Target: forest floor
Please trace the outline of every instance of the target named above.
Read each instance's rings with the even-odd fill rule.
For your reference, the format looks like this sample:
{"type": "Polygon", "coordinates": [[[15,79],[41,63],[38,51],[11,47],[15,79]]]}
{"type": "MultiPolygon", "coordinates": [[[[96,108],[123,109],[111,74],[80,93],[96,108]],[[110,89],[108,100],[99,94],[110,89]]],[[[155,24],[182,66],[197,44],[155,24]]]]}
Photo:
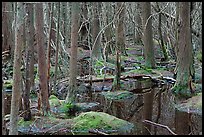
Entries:
{"type": "MultiPolygon", "coordinates": [[[[143,45],[138,45],[136,46],[129,46],[127,49],[127,56],[122,56],[121,59],[122,70],[121,77],[121,90],[114,93],[113,85],[115,74],[115,70],[114,65],[115,55],[110,55],[108,60],[111,62],[105,62],[102,60],[96,60],[94,64],[94,73],[92,76],[92,85],[91,92],[92,96],[90,96],[89,85],[89,75],[87,63],[89,60],[89,50],[80,49],[79,63],[78,67],[80,68],[80,76],[77,77],[79,87],[77,95],[77,101],[78,105],[82,106],[79,112],[78,110],[74,117],[79,116],[83,112],[95,111],[98,112],[104,112],[134,124],[137,128],[137,131],[130,134],[141,134],[142,121],[143,95],[147,92],[154,92],[153,110],[152,121],[167,126],[174,131],[175,129],[175,125],[174,121],[175,117],[175,104],[176,102],[175,97],[170,90],[175,82],[174,71],[175,65],[176,67],[176,62],[172,60],[162,61],[162,55],[161,50],[159,46],[155,46],[155,54],[157,67],[154,69],[149,69],[145,67],[143,52],[143,45]],[[111,93],[113,90],[114,94],[111,93]]],[[[68,82],[68,78],[63,78],[58,81],[57,93],[55,94],[60,101],[55,100],[54,106],[52,106],[51,111],[56,116],[60,119],[68,119],[72,118],[60,111],[56,115],[56,105],[55,103],[64,100],[67,92],[68,82]]],[[[196,80],[195,78],[196,92],[202,92],[202,63],[196,60],[195,62],[196,80]]],[[[169,131],[160,127],[154,128],[156,127],[152,126],[151,134],[162,135],[172,135],[169,131]]],[[[33,115],[38,115],[37,106],[37,100],[35,96],[31,101],[32,111],[33,115]]],[[[200,125],[202,130],[202,123],[200,124],[199,122],[194,126],[194,134],[200,133],[200,125]]],[[[55,125],[48,124],[47,130],[48,129],[55,125]]],[[[93,134],[100,134],[98,131],[93,134]]],[[[62,126],[57,129],[56,130],[62,129],[62,126]]],[[[44,129],[38,132],[41,132],[46,130],[44,129]]],[[[60,124],[60,120],[56,123],[60,124]]],[[[68,123],[73,123],[69,121],[68,123]]],[[[64,132],[69,132],[65,130],[64,132]]],[[[60,132],[59,134],[64,134],[60,132]]],[[[202,114],[201,117],[202,120],[202,114]]]]}

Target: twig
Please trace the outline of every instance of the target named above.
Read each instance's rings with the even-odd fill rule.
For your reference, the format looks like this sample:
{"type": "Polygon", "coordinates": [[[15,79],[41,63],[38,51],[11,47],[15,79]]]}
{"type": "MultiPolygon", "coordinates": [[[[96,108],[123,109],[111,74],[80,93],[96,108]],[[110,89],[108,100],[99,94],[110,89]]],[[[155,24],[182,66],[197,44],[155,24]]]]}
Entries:
{"type": "Polygon", "coordinates": [[[142,122],[156,126],[161,127],[166,129],[173,135],[178,135],[172,131],[168,126],[156,123],[148,120],[145,120],[143,121],[142,122]]]}
{"type": "Polygon", "coordinates": [[[92,133],[98,135],[110,135],[96,129],[92,129],[94,130],[89,130],[89,133],[92,133]]]}

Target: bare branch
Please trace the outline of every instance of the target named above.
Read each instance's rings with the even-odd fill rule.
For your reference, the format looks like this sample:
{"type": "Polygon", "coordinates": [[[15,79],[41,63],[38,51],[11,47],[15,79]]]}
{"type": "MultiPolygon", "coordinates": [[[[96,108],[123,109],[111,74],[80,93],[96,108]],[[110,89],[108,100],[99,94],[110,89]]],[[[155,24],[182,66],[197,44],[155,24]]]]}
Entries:
{"type": "Polygon", "coordinates": [[[161,127],[166,129],[173,135],[178,135],[172,131],[168,126],[156,123],[148,120],[145,120],[143,121],[142,122],[156,126],[161,127]]]}

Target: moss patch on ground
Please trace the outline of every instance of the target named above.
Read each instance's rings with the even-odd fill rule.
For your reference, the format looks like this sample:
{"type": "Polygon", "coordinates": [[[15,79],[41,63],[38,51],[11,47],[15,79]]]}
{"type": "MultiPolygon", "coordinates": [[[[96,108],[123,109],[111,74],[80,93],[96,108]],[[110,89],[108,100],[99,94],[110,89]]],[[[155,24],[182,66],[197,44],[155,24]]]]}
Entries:
{"type": "Polygon", "coordinates": [[[117,118],[113,116],[102,112],[97,112],[91,111],[89,112],[81,113],[79,116],[74,118],[73,121],[74,125],[73,123],[72,129],[75,131],[81,132],[84,131],[88,132],[88,130],[93,129],[104,130],[102,131],[111,130],[116,130],[123,133],[129,132],[132,130],[133,130],[134,125],[133,124],[121,119],[117,118]]]}
{"type": "Polygon", "coordinates": [[[62,119],[56,118],[52,116],[46,117],[40,116],[36,116],[30,121],[25,121],[21,118],[18,123],[18,130],[21,134],[26,135],[54,135],[52,134],[56,135],[60,134],[58,133],[59,131],[61,135],[70,135],[74,134],[87,135],[89,134],[89,130],[94,129],[102,130],[104,132],[108,132],[110,135],[111,133],[118,134],[129,134],[133,132],[135,127],[133,124],[121,119],[117,118],[113,116],[102,112],[97,112],[91,111],[89,112],[81,113],[80,115],[71,119],[62,119]]]}

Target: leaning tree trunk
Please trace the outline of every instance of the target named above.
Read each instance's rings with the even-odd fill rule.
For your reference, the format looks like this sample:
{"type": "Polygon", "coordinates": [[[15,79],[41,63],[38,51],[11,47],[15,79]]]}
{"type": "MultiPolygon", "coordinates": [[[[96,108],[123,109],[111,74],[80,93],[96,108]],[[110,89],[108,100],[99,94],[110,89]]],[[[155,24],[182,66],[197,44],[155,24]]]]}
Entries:
{"type": "Polygon", "coordinates": [[[9,135],[17,135],[18,133],[17,125],[18,121],[19,103],[21,95],[22,88],[21,85],[21,70],[20,72],[21,64],[21,59],[22,57],[21,52],[23,41],[22,35],[24,27],[23,29],[23,27],[24,19],[23,21],[24,14],[24,10],[22,1],[17,3],[17,8],[15,33],[15,45],[14,58],[13,75],[13,81],[14,81],[12,89],[12,93],[11,108],[10,122],[10,126],[9,135]]]}
{"type": "Polygon", "coordinates": [[[69,91],[66,97],[66,101],[67,103],[69,102],[71,103],[75,102],[75,98],[76,92],[75,94],[77,84],[76,86],[77,69],[77,55],[78,39],[78,32],[79,26],[78,22],[79,18],[80,4],[75,2],[72,2],[72,6],[71,9],[72,13],[71,17],[72,19],[71,36],[71,49],[70,66],[70,72],[69,87],[69,91]]]}
{"type": "Polygon", "coordinates": [[[35,8],[36,30],[37,45],[38,49],[38,67],[39,71],[40,91],[40,96],[39,108],[42,109],[43,115],[45,115],[49,113],[50,109],[48,98],[48,94],[47,71],[47,66],[45,52],[45,47],[43,27],[43,21],[44,23],[43,16],[43,3],[36,3],[35,8]]]}
{"type": "Polygon", "coordinates": [[[193,50],[191,42],[190,22],[190,3],[184,2],[182,2],[178,4],[180,9],[179,11],[180,23],[181,24],[179,30],[178,45],[177,50],[178,48],[177,57],[177,62],[175,71],[177,75],[176,80],[176,82],[172,90],[177,94],[184,97],[188,97],[191,96],[193,91],[192,86],[193,67],[193,50]]]}
{"type": "Polygon", "coordinates": [[[152,27],[152,20],[150,16],[151,14],[151,6],[150,2],[142,2],[141,4],[142,10],[143,22],[142,20],[143,26],[143,35],[144,49],[145,63],[147,67],[154,68],[155,66],[154,49],[153,44],[152,27]]]}

